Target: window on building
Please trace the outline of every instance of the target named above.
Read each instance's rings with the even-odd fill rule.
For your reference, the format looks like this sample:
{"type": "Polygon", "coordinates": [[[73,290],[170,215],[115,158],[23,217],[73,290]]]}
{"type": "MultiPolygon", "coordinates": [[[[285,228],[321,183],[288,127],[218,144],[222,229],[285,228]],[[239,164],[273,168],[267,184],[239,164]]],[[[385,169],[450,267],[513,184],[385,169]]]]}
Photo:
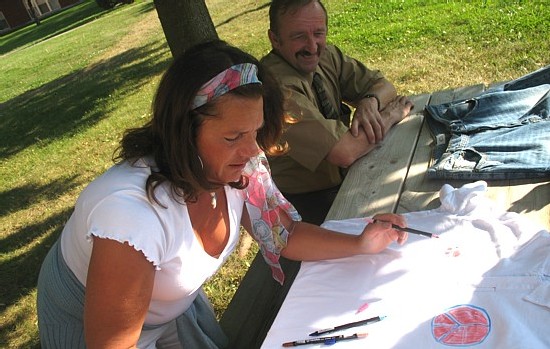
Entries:
{"type": "Polygon", "coordinates": [[[0,32],[1,32],[10,28],[10,26],[7,21],[5,17],[4,16],[2,11],[0,11],[0,32]]]}
{"type": "Polygon", "coordinates": [[[38,8],[39,12],[39,16],[42,16],[52,11],[52,10],[47,0],[35,0],[36,5],[38,8]]]}
{"type": "Polygon", "coordinates": [[[56,11],[61,9],[61,5],[60,5],[58,0],[48,0],[48,2],[52,11],[56,11]]]}

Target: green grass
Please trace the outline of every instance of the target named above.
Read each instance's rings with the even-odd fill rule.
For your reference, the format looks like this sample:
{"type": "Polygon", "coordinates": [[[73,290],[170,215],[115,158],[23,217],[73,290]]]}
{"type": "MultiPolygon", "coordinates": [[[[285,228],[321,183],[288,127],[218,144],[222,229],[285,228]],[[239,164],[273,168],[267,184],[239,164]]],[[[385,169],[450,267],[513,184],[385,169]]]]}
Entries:
{"type": "Polygon", "coordinates": [[[550,63],[549,41],[544,39],[549,33],[550,10],[542,2],[510,1],[478,1],[474,2],[432,1],[405,1],[381,2],[359,1],[332,1],[330,34],[331,41],[347,47],[349,52],[363,61],[384,71],[403,93],[414,94],[447,88],[512,79],[539,67],[550,63]],[[357,26],[359,22],[367,25],[357,26]]]}
{"type": "MultiPolygon", "coordinates": [[[[159,79],[171,58],[151,0],[138,2],[101,12],[93,0],[88,0],[70,9],[43,20],[40,26],[31,25],[0,38],[0,138],[0,348],[38,348],[35,306],[36,280],[43,256],[60,233],[78,195],[85,185],[111,165],[111,156],[124,129],[142,124],[150,115],[150,104],[159,79]]],[[[325,1],[330,17],[329,40],[374,68],[382,70],[402,94],[414,94],[461,86],[509,80],[550,63],[550,29],[550,11],[541,2],[513,1],[440,2],[432,1],[357,1],[325,1]]],[[[207,4],[220,37],[259,57],[270,51],[267,36],[267,0],[235,0],[230,7],[224,0],[207,0],[207,4]]],[[[205,287],[219,315],[223,312],[257,248],[253,244],[251,250],[243,249],[205,287]]]]}
{"type": "Polygon", "coordinates": [[[88,22],[92,21],[108,13],[104,11],[93,1],[87,1],[70,8],[62,12],[57,13],[46,19],[41,21],[40,29],[36,28],[35,24],[31,24],[19,29],[15,32],[0,37],[0,55],[20,49],[45,40],[68,31],[72,29],[77,28],[88,22]]]}

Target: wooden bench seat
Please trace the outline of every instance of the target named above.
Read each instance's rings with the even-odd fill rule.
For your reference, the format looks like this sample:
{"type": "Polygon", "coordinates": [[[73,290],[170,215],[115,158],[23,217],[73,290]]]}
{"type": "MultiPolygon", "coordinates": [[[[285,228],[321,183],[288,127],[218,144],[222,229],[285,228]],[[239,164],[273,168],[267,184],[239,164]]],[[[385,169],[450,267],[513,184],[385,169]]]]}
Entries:
{"type": "Polygon", "coordinates": [[[231,341],[228,348],[235,348],[252,349],[260,347],[284,300],[300,267],[300,262],[287,260],[282,256],[280,261],[285,275],[285,283],[281,285],[273,279],[270,269],[265,262],[260,252],[258,252],[231,301],[220,320],[220,325],[231,341]]]}

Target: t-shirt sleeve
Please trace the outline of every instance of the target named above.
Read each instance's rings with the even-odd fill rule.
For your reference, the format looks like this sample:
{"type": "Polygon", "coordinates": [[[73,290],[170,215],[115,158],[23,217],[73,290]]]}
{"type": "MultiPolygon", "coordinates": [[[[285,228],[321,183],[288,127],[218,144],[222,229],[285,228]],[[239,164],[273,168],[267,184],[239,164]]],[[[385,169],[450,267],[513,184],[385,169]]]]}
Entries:
{"type": "Polygon", "coordinates": [[[162,223],[151,203],[144,198],[122,191],[110,195],[103,199],[94,207],[89,216],[87,221],[88,229],[88,237],[95,236],[101,238],[108,238],[123,243],[127,243],[138,251],[142,252],[148,261],[150,261],[159,271],[166,243],[164,231],[162,223]]]}

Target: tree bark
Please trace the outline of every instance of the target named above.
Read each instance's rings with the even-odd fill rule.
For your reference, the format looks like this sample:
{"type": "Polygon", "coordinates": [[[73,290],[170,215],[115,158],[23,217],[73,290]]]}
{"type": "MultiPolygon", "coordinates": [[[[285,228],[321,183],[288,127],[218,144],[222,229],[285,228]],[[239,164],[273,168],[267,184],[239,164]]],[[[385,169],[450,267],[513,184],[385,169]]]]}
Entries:
{"type": "Polygon", "coordinates": [[[153,0],[167,41],[173,57],[177,57],[190,47],[196,44],[218,38],[218,36],[211,18],[204,0],[153,0]]]}

